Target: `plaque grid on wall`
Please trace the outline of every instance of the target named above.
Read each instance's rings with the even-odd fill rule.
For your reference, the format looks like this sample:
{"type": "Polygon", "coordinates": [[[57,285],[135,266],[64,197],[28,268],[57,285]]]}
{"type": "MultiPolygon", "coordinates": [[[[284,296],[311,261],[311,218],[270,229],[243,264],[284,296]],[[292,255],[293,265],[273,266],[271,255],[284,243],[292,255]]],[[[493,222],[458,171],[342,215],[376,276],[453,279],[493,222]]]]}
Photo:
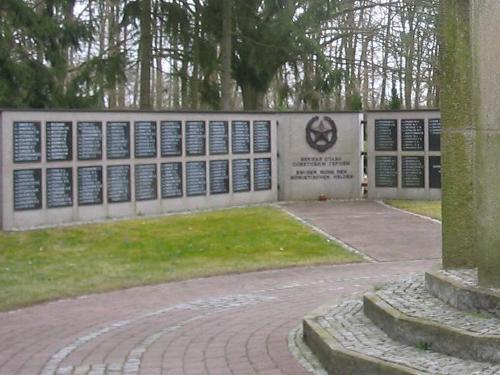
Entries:
{"type": "Polygon", "coordinates": [[[207,161],[190,161],[185,163],[186,170],[185,174],[186,178],[186,197],[207,196],[207,175],[206,177],[207,167],[206,169],[207,161]]]}
{"type": "Polygon", "coordinates": [[[184,140],[185,144],[186,156],[206,156],[206,125],[205,121],[186,121],[185,126],[185,138],[184,140]]]}
{"type": "Polygon", "coordinates": [[[251,191],[251,183],[252,179],[251,172],[251,159],[232,159],[232,189],[233,193],[242,193],[251,191]]]}
{"type": "Polygon", "coordinates": [[[157,174],[157,164],[136,164],[134,169],[135,191],[135,201],[139,202],[142,201],[149,201],[158,199],[157,185],[158,181],[157,174]]]}
{"type": "Polygon", "coordinates": [[[250,125],[250,121],[232,121],[231,126],[231,143],[232,153],[238,155],[245,154],[249,154],[251,151],[251,144],[250,125]]]}
{"type": "Polygon", "coordinates": [[[109,121],[106,125],[106,138],[107,158],[108,160],[129,159],[131,155],[130,148],[130,122],[109,121]],[[121,136],[119,140],[117,135],[115,140],[113,133],[121,136]]]}
{"type": "Polygon", "coordinates": [[[182,121],[162,121],[160,125],[160,132],[161,154],[162,157],[181,157],[183,153],[183,136],[182,121]]]}
{"type": "Polygon", "coordinates": [[[210,155],[225,155],[229,154],[229,142],[228,121],[209,121],[209,145],[210,155]]]}
{"type": "Polygon", "coordinates": [[[131,201],[131,186],[130,165],[112,165],[107,167],[107,174],[106,178],[107,182],[107,200],[109,204],[120,203],[126,203],[131,201]]]}
{"type": "Polygon", "coordinates": [[[73,160],[73,129],[72,122],[66,122],[48,121],[46,124],[46,137],[45,141],[46,145],[45,149],[47,162],[69,161],[73,160]]]}
{"type": "Polygon", "coordinates": [[[39,210],[43,208],[43,196],[42,173],[42,168],[37,168],[35,169],[29,169],[13,170],[13,190],[14,210],[17,211],[39,210]],[[27,185],[23,188],[22,184],[27,185]]]}
{"type": "Polygon", "coordinates": [[[13,159],[14,163],[28,163],[41,162],[42,158],[41,151],[41,146],[42,142],[41,137],[41,121],[35,121],[34,122],[28,121],[24,122],[20,121],[15,121],[13,124],[13,131],[12,135],[13,145],[13,159]],[[21,132],[21,128],[26,128],[21,132]],[[29,133],[27,134],[21,134],[23,133],[29,133]]]}
{"type": "Polygon", "coordinates": [[[184,196],[183,189],[183,162],[168,162],[161,164],[161,192],[162,199],[168,199],[181,198],[184,196]]]}
{"type": "Polygon", "coordinates": [[[103,166],[85,166],[78,168],[78,174],[77,178],[78,184],[78,206],[86,206],[99,205],[103,204],[103,166]],[[89,180],[94,183],[88,184],[89,180]]]}
{"type": "Polygon", "coordinates": [[[73,170],[70,166],[69,168],[47,168],[45,176],[47,207],[49,209],[72,207],[73,205],[73,170]]]}
{"type": "Polygon", "coordinates": [[[271,121],[253,121],[253,149],[254,153],[271,153],[271,121]]]}
{"type": "MultiPolygon", "coordinates": [[[[78,161],[98,161],[103,159],[102,151],[103,147],[102,136],[102,122],[97,121],[95,122],[77,122],[77,147],[78,161]],[[94,137],[85,141],[84,136],[84,127],[94,127],[94,137]]],[[[89,137],[91,135],[86,135],[89,137]]]]}
{"type": "Polygon", "coordinates": [[[134,123],[134,154],[135,158],[157,158],[157,123],[153,121],[139,121],[134,123]]]}

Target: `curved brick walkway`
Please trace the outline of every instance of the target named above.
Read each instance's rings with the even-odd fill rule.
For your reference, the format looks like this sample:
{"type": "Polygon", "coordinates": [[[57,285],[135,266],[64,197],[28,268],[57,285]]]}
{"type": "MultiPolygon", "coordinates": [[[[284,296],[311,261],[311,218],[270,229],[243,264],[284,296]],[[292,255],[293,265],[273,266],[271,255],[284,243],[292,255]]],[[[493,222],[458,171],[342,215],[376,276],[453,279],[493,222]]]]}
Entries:
{"type": "Polygon", "coordinates": [[[0,313],[0,374],[158,374],[187,375],[210,374],[216,375],[235,374],[307,374],[290,353],[288,346],[288,335],[298,325],[305,314],[323,304],[332,302],[342,296],[365,291],[375,284],[425,270],[435,266],[436,260],[407,261],[299,268],[208,278],[132,289],[55,302],[7,313],[0,313]]]}

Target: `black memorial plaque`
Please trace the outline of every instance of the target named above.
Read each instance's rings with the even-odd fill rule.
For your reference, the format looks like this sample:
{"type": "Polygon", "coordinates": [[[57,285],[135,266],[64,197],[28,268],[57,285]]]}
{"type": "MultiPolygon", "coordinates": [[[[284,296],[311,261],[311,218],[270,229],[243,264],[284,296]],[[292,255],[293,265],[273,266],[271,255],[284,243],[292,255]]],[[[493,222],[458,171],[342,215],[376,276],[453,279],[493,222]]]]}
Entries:
{"type": "Polygon", "coordinates": [[[130,189],[130,165],[118,165],[116,166],[107,166],[107,187],[108,203],[112,203],[129,202],[131,198],[130,189]]]}
{"type": "Polygon", "coordinates": [[[402,188],[425,188],[425,171],[424,156],[403,156],[402,159],[402,188]]]}
{"type": "Polygon", "coordinates": [[[108,122],[106,131],[107,159],[125,159],[130,158],[130,122],[108,122]]]}
{"type": "Polygon", "coordinates": [[[377,156],[375,162],[375,172],[376,188],[397,188],[398,184],[398,160],[397,156],[377,156]]]}
{"type": "Polygon", "coordinates": [[[382,119],[380,120],[375,120],[375,151],[397,151],[397,120],[386,120],[382,119]]]}
{"type": "Polygon", "coordinates": [[[157,164],[146,164],[142,165],[135,165],[135,195],[136,201],[140,201],[153,200],[157,199],[157,164]]]}
{"type": "Polygon", "coordinates": [[[155,158],[157,155],[157,141],[156,126],[156,122],[135,122],[135,158],[155,158]]]}
{"type": "Polygon", "coordinates": [[[224,194],[229,193],[229,160],[216,160],[214,161],[210,161],[210,194],[224,194]]]}
{"type": "Polygon", "coordinates": [[[254,121],[253,126],[253,145],[254,153],[267,153],[271,152],[271,125],[270,121],[254,121]]]}
{"type": "Polygon", "coordinates": [[[41,161],[41,122],[14,122],[13,133],[13,143],[14,163],[38,162],[41,161]]]}
{"type": "Polygon", "coordinates": [[[47,122],[46,127],[46,145],[47,161],[67,161],[72,160],[72,122],[47,122]]]}
{"type": "Polygon", "coordinates": [[[247,121],[233,121],[232,124],[232,152],[235,154],[245,154],[250,153],[250,123],[247,121]]]}
{"type": "Polygon", "coordinates": [[[103,203],[103,170],[101,166],[92,166],[88,167],[78,167],[78,203],[80,206],[95,205],[99,205],[103,203]]]}
{"type": "Polygon", "coordinates": [[[205,122],[201,121],[193,121],[189,122],[186,122],[186,140],[185,138],[186,146],[186,152],[187,156],[200,156],[206,154],[206,145],[205,122]]]}
{"type": "Polygon", "coordinates": [[[161,166],[161,183],[162,199],[178,198],[183,196],[183,190],[182,175],[183,175],[181,162],[172,162],[170,163],[163,163],[161,166]]]}
{"type": "Polygon", "coordinates": [[[250,159],[237,159],[232,161],[232,185],[234,193],[243,192],[249,192],[251,189],[251,163],[250,159]]]}
{"type": "Polygon", "coordinates": [[[430,119],[428,123],[429,135],[429,150],[432,151],[440,151],[441,149],[441,119],[430,119]]]}
{"type": "Polygon", "coordinates": [[[102,122],[77,122],[77,134],[78,156],[78,160],[102,160],[102,122]]]}
{"type": "Polygon", "coordinates": [[[254,191],[270,190],[272,187],[272,179],[271,158],[260,158],[254,160],[254,191]]]}
{"type": "Polygon", "coordinates": [[[195,161],[193,162],[186,162],[186,186],[187,196],[199,196],[206,195],[206,161],[195,161]]]}
{"type": "Polygon", "coordinates": [[[424,127],[425,121],[422,119],[418,119],[414,120],[401,120],[402,146],[402,151],[424,151],[424,127]]]}
{"type": "Polygon", "coordinates": [[[47,208],[53,208],[69,207],[73,206],[73,191],[72,168],[48,168],[46,174],[47,208]]]}
{"type": "Polygon", "coordinates": [[[166,121],[161,123],[161,153],[162,157],[173,157],[182,156],[182,121],[166,121]]]}
{"type": "Polygon", "coordinates": [[[433,189],[441,189],[441,157],[439,156],[430,156],[429,159],[429,180],[430,188],[433,189]]]}
{"type": "Polygon", "coordinates": [[[33,210],[42,209],[42,174],[41,169],[28,169],[24,170],[14,170],[14,207],[15,211],[33,210]]]}
{"type": "Polygon", "coordinates": [[[228,154],[229,150],[229,146],[228,123],[225,121],[211,121],[209,124],[209,139],[210,155],[223,155],[228,154]]]}

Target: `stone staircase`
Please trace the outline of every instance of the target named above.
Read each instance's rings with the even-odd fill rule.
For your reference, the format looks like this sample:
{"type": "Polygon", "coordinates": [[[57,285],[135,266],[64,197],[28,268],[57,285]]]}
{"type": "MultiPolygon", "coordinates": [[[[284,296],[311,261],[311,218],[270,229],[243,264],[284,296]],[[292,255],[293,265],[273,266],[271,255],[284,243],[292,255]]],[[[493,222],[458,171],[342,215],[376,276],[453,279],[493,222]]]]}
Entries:
{"type": "Polygon", "coordinates": [[[500,290],[479,288],[477,284],[477,270],[459,270],[455,271],[438,271],[408,278],[402,281],[385,285],[359,299],[345,300],[334,306],[325,307],[306,317],[303,322],[304,340],[328,372],[335,375],[390,375],[394,374],[483,375],[500,374],[500,290]]]}

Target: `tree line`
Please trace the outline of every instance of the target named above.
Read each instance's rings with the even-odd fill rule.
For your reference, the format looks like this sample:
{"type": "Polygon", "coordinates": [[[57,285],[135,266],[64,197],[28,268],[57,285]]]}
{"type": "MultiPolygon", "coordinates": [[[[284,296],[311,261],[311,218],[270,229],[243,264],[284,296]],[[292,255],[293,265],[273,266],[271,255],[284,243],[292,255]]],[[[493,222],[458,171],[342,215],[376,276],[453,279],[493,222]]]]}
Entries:
{"type": "Polygon", "coordinates": [[[435,107],[439,106],[437,22],[438,0],[77,0],[2,0],[0,7],[0,107],[108,108],[244,110],[345,110],[435,107]]]}

